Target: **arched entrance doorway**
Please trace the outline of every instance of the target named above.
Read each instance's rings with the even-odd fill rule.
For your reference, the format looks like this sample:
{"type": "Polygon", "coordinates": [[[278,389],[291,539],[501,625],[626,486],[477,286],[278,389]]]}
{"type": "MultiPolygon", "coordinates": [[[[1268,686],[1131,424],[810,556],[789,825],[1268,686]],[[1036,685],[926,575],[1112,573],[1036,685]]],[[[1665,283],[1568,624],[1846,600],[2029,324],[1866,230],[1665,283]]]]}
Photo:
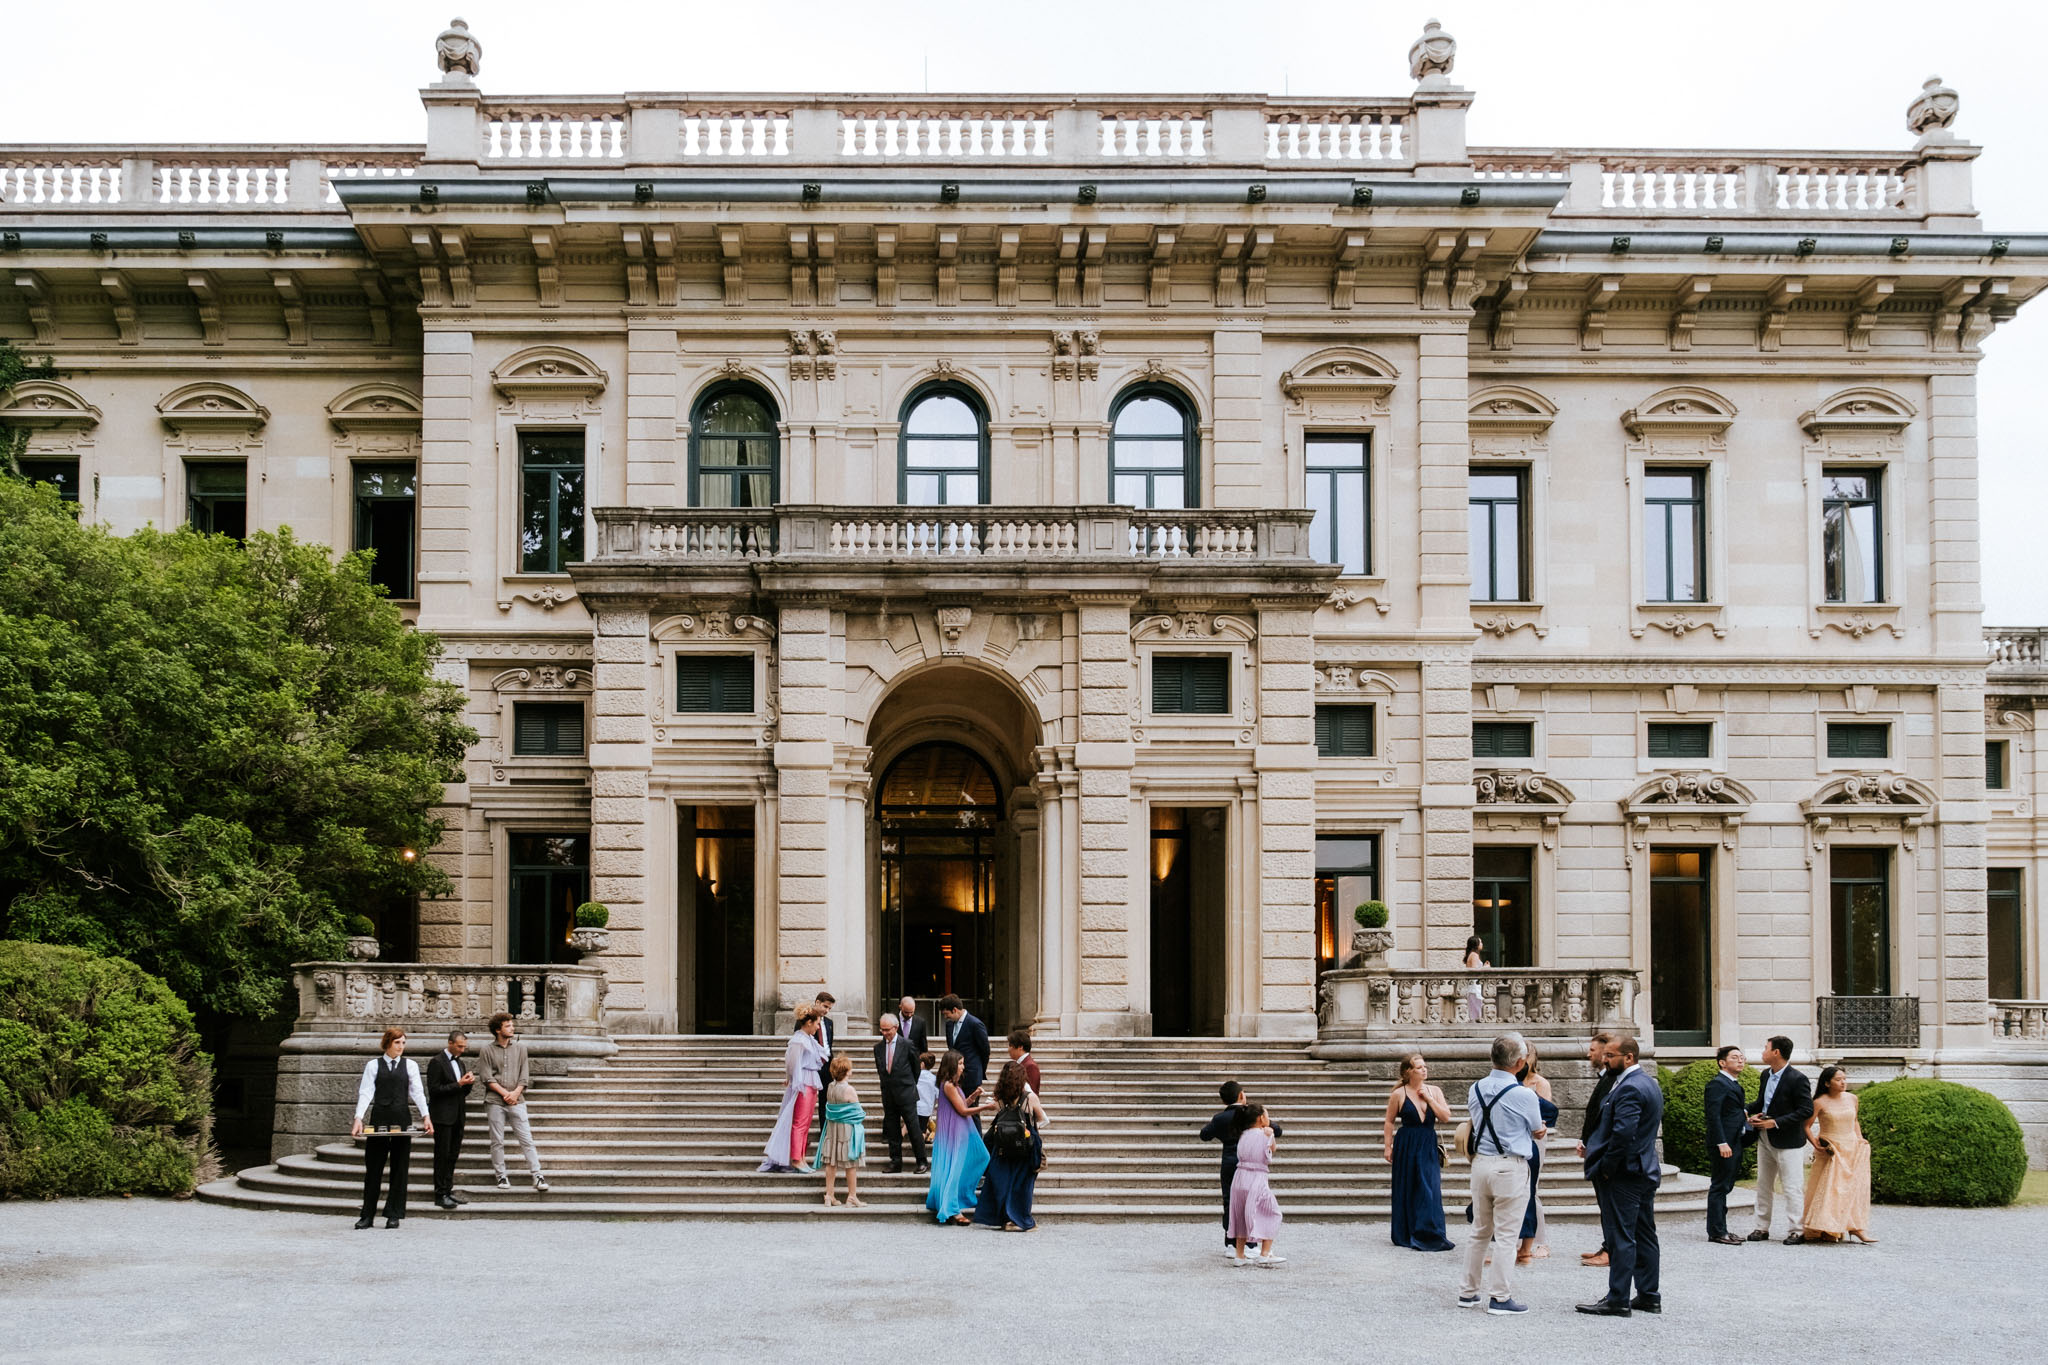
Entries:
{"type": "Polygon", "coordinates": [[[1003,819],[1001,795],[989,766],[972,749],[948,741],[926,741],[907,749],[888,766],[875,805],[880,826],[882,975],[885,999],[908,993],[925,1002],[950,993],[960,996],[970,1011],[986,1021],[996,1012],[998,823],[1003,819]]]}

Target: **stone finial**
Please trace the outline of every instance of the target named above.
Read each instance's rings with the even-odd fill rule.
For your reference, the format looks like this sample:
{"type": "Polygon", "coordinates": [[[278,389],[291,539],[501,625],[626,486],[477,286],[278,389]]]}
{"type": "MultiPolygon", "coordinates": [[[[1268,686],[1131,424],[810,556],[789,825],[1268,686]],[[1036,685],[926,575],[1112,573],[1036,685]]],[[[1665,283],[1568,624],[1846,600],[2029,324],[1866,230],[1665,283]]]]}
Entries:
{"type": "Polygon", "coordinates": [[[1443,31],[1440,23],[1433,19],[1426,23],[1423,34],[1411,47],[1409,54],[1411,77],[1419,82],[1430,80],[1442,81],[1449,76],[1455,62],[1456,42],[1453,36],[1443,31]]]}
{"type": "Polygon", "coordinates": [[[1929,77],[1925,82],[1921,93],[1909,106],[1906,117],[1909,130],[1923,137],[1938,137],[1947,135],[1959,109],[1959,96],[1954,89],[1944,86],[1938,75],[1929,77]]]}
{"type": "Polygon", "coordinates": [[[467,23],[459,17],[451,20],[448,28],[438,35],[435,46],[439,68],[444,73],[443,82],[450,84],[467,84],[479,74],[482,46],[470,33],[467,23]]]}

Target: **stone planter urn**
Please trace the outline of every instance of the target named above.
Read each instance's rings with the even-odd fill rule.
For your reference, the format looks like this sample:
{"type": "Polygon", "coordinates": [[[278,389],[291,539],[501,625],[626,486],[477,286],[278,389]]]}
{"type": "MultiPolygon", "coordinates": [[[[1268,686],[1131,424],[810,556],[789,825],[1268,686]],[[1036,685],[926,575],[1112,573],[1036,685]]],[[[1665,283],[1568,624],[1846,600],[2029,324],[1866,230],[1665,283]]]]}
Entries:
{"type": "Polygon", "coordinates": [[[346,938],[346,954],[351,961],[372,961],[378,958],[380,951],[379,940],[373,935],[351,935],[346,938]]]}
{"type": "Polygon", "coordinates": [[[1387,958],[1393,944],[1394,933],[1388,928],[1372,929],[1361,928],[1354,931],[1351,948],[1359,955],[1357,965],[1361,968],[1371,970],[1383,970],[1387,968],[1387,958]]]}
{"type": "Polygon", "coordinates": [[[581,953],[587,955],[602,953],[608,948],[609,932],[607,928],[589,927],[577,927],[572,930],[571,939],[573,946],[581,953]]]}

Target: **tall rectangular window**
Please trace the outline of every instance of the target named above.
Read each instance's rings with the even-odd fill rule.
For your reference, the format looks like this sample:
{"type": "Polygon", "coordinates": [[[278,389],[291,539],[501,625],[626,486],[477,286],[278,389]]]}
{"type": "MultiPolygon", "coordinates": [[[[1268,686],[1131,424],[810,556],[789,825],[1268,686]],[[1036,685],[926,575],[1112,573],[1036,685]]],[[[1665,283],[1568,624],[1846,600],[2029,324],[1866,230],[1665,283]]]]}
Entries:
{"type": "Polygon", "coordinates": [[[1474,933],[1483,940],[1485,959],[1493,967],[1533,967],[1532,850],[1527,847],[1481,846],[1473,848],[1474,933]]]}
{"type": "Polygon", "coordinates": [[[1647,756],[1654,759],[1705,759],[1711,756],[1712,723],[1652,723],[1647,726],[1647,756]]]}
{"type": "Polygon", "coordinates": [[[1863,995],[1887,995],[1891,993],[1891,967],[1889,951],[1889,924],[1890,854],[1886,849],[1834,848],[1830,855],[1830,920],[1833,994],[1840,996],[1863,995]]]}
{"type": "Polygon", "coordinates": [[[1374,708],[1369,705],[1334,705],[1315,707],[1315,731],[1318,754],[1322,757],[1370,757],[1375,753],[1374,708]]]}
{"type": "Polygon", "coordinates": [[[1310,530],[1311,556],[1320,562],[1341,565],[1346,573],[1357,575],[1369,574],[1371,566],[1368,445],[1365,436],[1310,435],[1305,440],[1308,506],[1315,512],[1310,530]]]}
{"type": "Polygon", "coordinates": [[[1832,603],[1877,603],[1885,601],[1881,476],[1873,471],[1831,468],[1823,470],[1823,568],[1825,601],[1832,603]]]}
{"type": "Polygon", "coordinates": [[[1884,759],[1889,757],[1890,725],[1882,723],[1831,723],[1826,727],[1827,755],[1831,758],[1866,759],[1884,759]]]}
{"type": "Polygon", "coordinates": [[[522,702],[514,704],[514,754],[518,756],[578,756],[584,753],[584,711],[581,703],[559,703],[522,702]]]}
{"type": "Polygon", "coordinates": [[[1644,524],[1644,585],[1648,601],[1703,601],[1707,597],[1704,572],[1705,544],[1705,475],[1699,470],[1649,468],[1645,472],[1644,524]]]}
{"type": "Polygon", "coordinates": [[[52,458],[32,459],[25,458],[18,462],[22,476],[33,482],[48,483],[54,487],[62,501],[75,504],[80,501],[79,472],[79,461],[75,459],[52,458]]]}
{"type": "Polygon", "coordinates": [[[585,482],[585,443],[582,431],[570,432],[522,433],[520,438],[522,491],[521,496],[520,568],[522,573],[559,573],[584,558],[585,482]]]}
{"type": "Polygon", "coordinates": [[[677,713],[728,713],[749,714],[754,711],[754,658],[752,654],[722,655],[681,653],[676,656],[677,693],[676,708],[677,713]]]}
{"type": "Polygon", "coordinates": [[[2008,763],[2009,750],[2007,741],[1988,741],[1985,746],[1986,761],[1985,768],[1985,785],[1988,790],[2005,790],[2009,788],[2008,763]]]}
{"type": "MultiPolygon", "coordinates": [[[[517,833],[511,836],[508,907],[509,961],[520,964],[573,963],[581,957],[570,941],[575,907],[589,897],[589,835],[517,833]]],[[[530,1002],[537,1010],[545,1009],[545,999],[537,998],[530,1002]]]]}
{"type": "Polygon", "coordinates": [[[1658,1046],[1700,1046],[1710,1042],[1712,986],[1709,877],[1711,850],[1652,848],[1650,855],[1650,943],[1652,1022],[1658,1046]]]}
{"type": "Polygon", "coordinates": [[[1472,749],[1474,759],[1528,758],[1533,756],[1533,724],[1529,722],[1474,722],[1472,729],[1472,749]]]}
{"type": "Polygon", "coordinates": [[[1152,711],[1156,714],[1227,714],[1229,710],[1228,659],[1220,656],[1155,655],[1152,664],[1152,711]]]}
{"type": "Polygon", "coordinates": [[[374,552],[370,581],[383,587],[391,598],[406,599],[413,597],[417,518],[417,471],[412,463],[395,464],[358,464],[354,466],[354,549],[374,552]]]}
{"type": "Polygon", "coordinates": [[[223,534],[239,542],[247,536],[247,462],[237,461],[187,462],[185,466],[189,525],[205,534],[223,534]]]}
{"type": "Polygon", "coordinates": [[[1469,472],[1469,504],[1468,537],[1472,601],[1520,601],[1527,600],[1525,534],[1525,472],[1475,468],[1469,472]]]}
{"type": "Polygon", "coordinates": [[[1987,960],[1989,997],[1995,1000],[2025,999],[2023,870],[2018,868],[1989,868],[1987,872],[1987,960]]]}
{"type": "Polygon", "coordinates": [[[1357,906],[1366,901],[1380,899],[1379,840],[1375,834],[1318,834],[1315,843],[1315,887],[1318,976],[1338,965],[1348,955],[1357,906]]]}

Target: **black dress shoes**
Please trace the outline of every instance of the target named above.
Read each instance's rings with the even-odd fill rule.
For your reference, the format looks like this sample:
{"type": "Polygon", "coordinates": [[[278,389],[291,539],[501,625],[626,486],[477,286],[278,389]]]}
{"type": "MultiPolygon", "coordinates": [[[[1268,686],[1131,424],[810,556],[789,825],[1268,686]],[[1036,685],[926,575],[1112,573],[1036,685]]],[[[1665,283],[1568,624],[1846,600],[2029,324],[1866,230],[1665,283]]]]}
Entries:
{"type": "Polygon", "coordinates": [[[458,1194],[452,1193],[448,1196],[454,1205],[460,1206],[470,1203],[466,1198],[458,1194]]]}
{"type": "Polygon", "coordinates": [[[1656,1314],[1661,1313],[1661,1295],[1642,1294],[1633,1299],[1629,1306],[1634,1311],[1656,1314]]]}
{"type": "Polygon", "coordinates": [[[1790,1246],[1803,1245],[1806,1239],[1803,1233],[1795,1233],[1787,1236],[1784,1240],[1784,1245],[1790,1246]]]}
{"type": "Polygon", "coordinates": [[[1626,1318],[1631,1316],[1632,1309],[1628,1302],[1604,1299],[1576,1305],[1576,1311],[1582,1314],[1626,1318]]]}
{"type": "Polygon", "coordinates": [[[1748,1235],[1746,1240],[1752,1242],[1763,1242],[1769,1240],[1769,1233],[1765,1230],[1760,1228],[1754,1230],[1748,1235]]]}
{"type": "Polygon", "coordinates": [[[366,1216],[360,1218],[355,1222],[354,1227],[357,1230],[369,1229],[373,1226],[374,1218],[366,1216]]]}
{"type": "Polygon", "coordinates": [[[902,1173],[904,1167],[899,1163],[890,1165],[885,1168],[886,1173],[902,1173]]]}
{"type": "Polygon", "coordinates": [[[929,1164],[919,1164],[914,1169],[913,1173],[917,1175],[924,1175],[929,1173],[930,1169],[929,1164]]]}
{"type": "Polygon", "coordinates": [[[394,1229],[400,1227],[400,1220],[397,1218],[387,1218],[385,1224],[385,1229],[394,1229]]]}
{"type": "Polygon", "coordinates": [[[1724,1233],[1718,1236],[1710,1238],[1710,1241],[1718,1244],[1739,1246],[1745,1244],[1745,1239],[1724,1233]]]}
{"type": "Polygon", "coordinates": [[[436,1207],[446,1210],[454,1210],[457,1206],[456,1202],[451,1196],[439,1196],[434,1200],[436,1207]]]}

